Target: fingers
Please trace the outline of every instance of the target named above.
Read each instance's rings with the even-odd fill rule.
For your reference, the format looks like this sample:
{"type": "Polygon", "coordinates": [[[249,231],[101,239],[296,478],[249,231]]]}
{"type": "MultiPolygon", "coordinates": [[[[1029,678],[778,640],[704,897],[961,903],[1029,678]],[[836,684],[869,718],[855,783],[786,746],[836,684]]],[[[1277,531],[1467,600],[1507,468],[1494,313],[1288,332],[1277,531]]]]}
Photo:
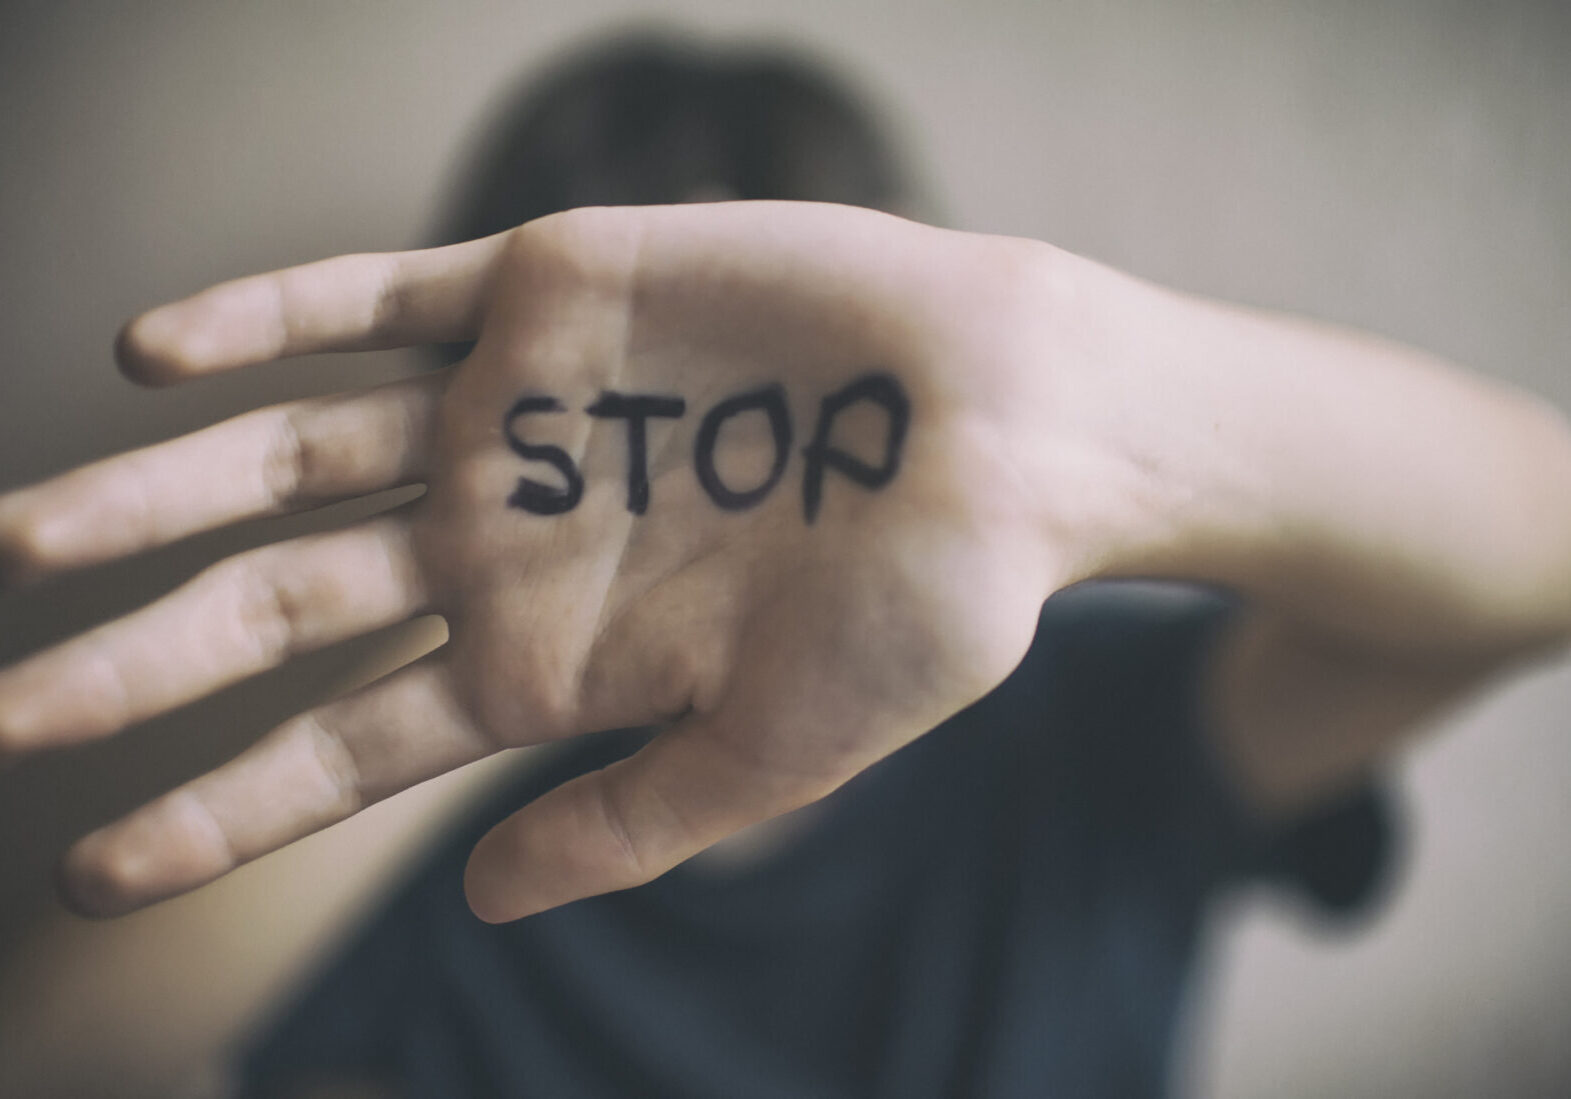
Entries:
{"type": "Polygon", "coordinates": [[[502,822],[480,841],[469,859],[464,884],[470,907],[480,919],[494,923],[517,919],[576,899],[646,883],[724,837],[826,795],[847,776],[789,774],[772,768],[691,718],[656,738],[631,757],[557,787],[502,822]]]}
{"type": "Polygon", "coordinates": [[[360,393],[304,400],[251,412],[187,436],[108,459],[0,497],[0,582],[24,581],[121,557],[236,521],[290,511],[418,481],[426,472],[431,424],[446,378],[437,373],[360,393]]]}
{"type": "Polygon", "coordinates": [[[103,736],[284,662],[290,656],[409,618],[424,609],[425,599],[411,547],[408,518],[388,516],[345,530],[269,546],[220,562],[160,601],[0,671],[0,751],[22,751],[103,736]]]}
{"type": "Polygon", "coordinates": [[[223,283],[135,318],[121,332],[116,353],[123,370],[134,379],[149,384],[164,384],[284,357],[327,351],[362,350],[473,338],[477,328],[483,285],[505,234],[446,247],[412,252],[344,256],[223,283]]]}
{"type": "Polygon", "coordinates": [[[201,885],[241,864],[345,818],[377,800],[483,756],[491,749],[455,705],[444,662],[434,658],[418,662],[353,694],[299,716],[274,730],[241,756],[77,842],[61,866],[61,889],[68,903],[85,915],[117,915],[201,885]]]}

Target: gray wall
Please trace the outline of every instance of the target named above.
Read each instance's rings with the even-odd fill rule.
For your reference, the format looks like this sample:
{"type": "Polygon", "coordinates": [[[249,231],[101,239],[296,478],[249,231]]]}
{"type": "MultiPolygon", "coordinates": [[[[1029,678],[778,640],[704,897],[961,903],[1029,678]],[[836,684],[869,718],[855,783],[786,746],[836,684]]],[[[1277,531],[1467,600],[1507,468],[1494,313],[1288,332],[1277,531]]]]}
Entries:
{"type": "MultiPolygon", "coordinates": [[[[660,13],[719,32],[770,32],[825,49],[894,106],[952,223],[1038,237],[1182,287],[1366,326],[1531,386],[1571,409],[1571,17],[1551,3],[1012,2],[683,0],[660,13]]],[[[640,7],[607,1],[214,4],[7,4],[0,21],[0,488],[287,393],[340,388],[401,370],[398,356],[310,361],[168,393],[136,392],[113,376],[106,348],[122,316],[215,279],[332,253],[420,243],[470,128],[522,67],[640,7]]],[[[1372,925],[1333,936],[1271,898],[1245,898],[1228,913],[1182,1075],[1193,1095],[1515,1097],[1571,1094],[1571,877],[1561,851],[1571,827],[1571,663],[1562,660],[1465,712],[1406,761],[1398,781],[1410,801],[1412,855],[1396,898],[1372,925]]],[[[219,757],[331,684],[356,658],[352,649],[314,661],[301,681],[270,680],[108,744],[0,775],[0,937],[40,909],[49,851],[83,829],[219,757]]],[[[204,538],[172,555],[0,603],[0,661],[144,598],[245,537],[204,538]]]]}

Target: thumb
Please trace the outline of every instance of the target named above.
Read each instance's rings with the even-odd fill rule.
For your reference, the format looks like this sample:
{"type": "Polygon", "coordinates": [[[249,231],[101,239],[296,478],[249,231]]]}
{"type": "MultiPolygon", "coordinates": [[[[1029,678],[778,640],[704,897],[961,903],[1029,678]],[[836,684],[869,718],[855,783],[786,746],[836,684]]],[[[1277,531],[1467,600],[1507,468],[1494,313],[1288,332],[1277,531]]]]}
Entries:
{"type": "Polygon", "coordinates": [[[707,718],[689,717],[668,729],[628,758],[560,785],[505,819],[479,841],[468,860],[464,885],[470,907],[480,919],[493,923],[509,921],[582,898],[646,883],[712,844],[748,826],[819,799],[850,775],[829,778],[771,766],[762,744],[787,742],[749,735],[741,746],[735,736],[721,736],[707,718]]]}

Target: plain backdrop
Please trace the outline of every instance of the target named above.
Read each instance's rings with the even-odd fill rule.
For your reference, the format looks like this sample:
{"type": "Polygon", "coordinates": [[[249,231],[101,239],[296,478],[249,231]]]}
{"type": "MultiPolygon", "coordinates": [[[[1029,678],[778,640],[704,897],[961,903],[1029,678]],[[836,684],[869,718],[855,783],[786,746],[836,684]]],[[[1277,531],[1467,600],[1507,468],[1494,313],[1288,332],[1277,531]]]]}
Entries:
{"type": "MultiPolygon", "coordinates": [[[[1095,3],[812,0],[683,0],[650,8],[601,0],[224,4],[185,2],[0,5],[0,489],[284,395],[343,388],[408,369],[397,355],[311,360],[169,392],[136,391],[113,374],[108,345],[128,313],[225,277],[336,253],[419,245],[487,110],[532,65],[597,32],[647,18],[713,35],[782,38],[826,55],[886,107],[946,220],[958,227],[1035,236],[1177,287],[1367,327],[1534,388],[1567,409],[1571,399],[1571,8],[1549,3],[1101,0],[1095,3]]],[[[1408,858],[1388,904],[1356,928],[1325,928],[1276,898],[1243,896],[1223,914],[1178,1071],[1181,1090],[1196,1097],[1543,1097],[1571,1095],[1571,763],[1571,660],[1526,675],[1461,713],[1402,761],[1393,780],[1406,807],[1408,858]]],[[[100,746],[33,762],[0,777],[0,981],[16,934],[46,909],[48,861],[67,839],[221,757],[336,683],[364,650],[351,646],[100,746]]],[[[196,565],[285,525],[201,539],[171,554],[0,601],[0,661],[169,588],[196,565]]]]}

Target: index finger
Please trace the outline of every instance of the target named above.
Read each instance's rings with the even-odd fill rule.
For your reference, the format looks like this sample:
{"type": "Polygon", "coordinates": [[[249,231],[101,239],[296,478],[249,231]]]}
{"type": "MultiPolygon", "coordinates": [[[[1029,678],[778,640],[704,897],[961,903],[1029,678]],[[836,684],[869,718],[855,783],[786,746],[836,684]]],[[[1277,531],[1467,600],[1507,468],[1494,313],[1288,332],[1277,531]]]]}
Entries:
{"type": "Polygon", "coordinates": [[[474,338],[478,329],[483,288],[506,234],[439,248],[397,253],[348,255],[218,284],[180,301],[159,307],[132,319],[121,331],[115,350],[120,366],[129,377],[145,384],[165,384],[291,356],[330,351],[372,350],[428,342],[451,342],[474,338]]]}

